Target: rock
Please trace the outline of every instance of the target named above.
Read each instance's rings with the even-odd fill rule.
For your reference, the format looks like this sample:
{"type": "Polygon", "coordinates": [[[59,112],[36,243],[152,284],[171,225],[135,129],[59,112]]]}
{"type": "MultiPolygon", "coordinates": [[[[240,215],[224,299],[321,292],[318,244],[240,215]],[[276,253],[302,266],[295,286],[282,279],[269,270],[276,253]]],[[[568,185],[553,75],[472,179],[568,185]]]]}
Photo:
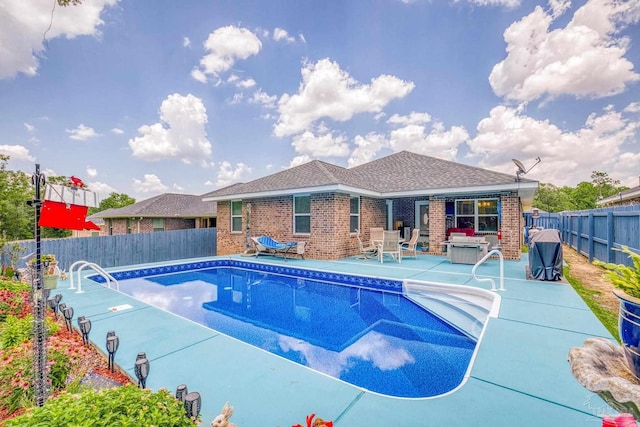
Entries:
{"type": "Polygon", "coordinates": [[[633,414],[636,419],[640,419],[640,382],[627,367],[623,350],[620,346],[609,340],[602,338],[592,338],[586,340],[582,347],[571,348],[569,355],[569,360],[574,377],[587,389],[597,394],[610,405],[619,412],[627,412],[633,414]]]}

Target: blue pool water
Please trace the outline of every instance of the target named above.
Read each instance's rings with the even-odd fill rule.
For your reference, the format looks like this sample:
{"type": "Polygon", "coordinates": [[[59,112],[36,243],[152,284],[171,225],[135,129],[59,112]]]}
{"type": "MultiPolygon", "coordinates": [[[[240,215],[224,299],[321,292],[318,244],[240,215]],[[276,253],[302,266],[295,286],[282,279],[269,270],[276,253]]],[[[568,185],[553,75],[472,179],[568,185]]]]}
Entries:
{"type": "MultiPolygon", "coordinates": [[[[395,291],[375,289],[398,287],[396,282],[304,270],[296,271],[275,271],[247,269],[236,266],[215,266],[198,270],[126,272],[114,274],[120,285],[121,291],[149,304],[161,308],[318,371],[374,392],[399,397],[429,397],[446,393],[460,384],[470,362],[476,342],[395,291]]],[[[241,267],[253,267],[248,262],[241,267]]]]}

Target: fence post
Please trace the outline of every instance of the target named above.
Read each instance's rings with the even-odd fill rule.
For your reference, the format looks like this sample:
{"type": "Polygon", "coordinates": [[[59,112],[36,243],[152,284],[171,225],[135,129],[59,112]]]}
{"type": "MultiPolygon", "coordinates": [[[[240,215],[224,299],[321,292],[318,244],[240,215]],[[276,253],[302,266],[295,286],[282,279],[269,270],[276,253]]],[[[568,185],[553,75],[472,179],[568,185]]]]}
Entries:
{"type": "Polygon", "coordinates": [[[607,262],[614,263],[613,243],[614,237],[614,216],[612,211],[607,213],[607,262]]]}
{"type": "Polygon", "coordinates": [[[587,223],[588,229],[588,258],[590,262],[593,262],[594,254],[594,220],[593,211],[588,212],[588,225],[587,223]]]}

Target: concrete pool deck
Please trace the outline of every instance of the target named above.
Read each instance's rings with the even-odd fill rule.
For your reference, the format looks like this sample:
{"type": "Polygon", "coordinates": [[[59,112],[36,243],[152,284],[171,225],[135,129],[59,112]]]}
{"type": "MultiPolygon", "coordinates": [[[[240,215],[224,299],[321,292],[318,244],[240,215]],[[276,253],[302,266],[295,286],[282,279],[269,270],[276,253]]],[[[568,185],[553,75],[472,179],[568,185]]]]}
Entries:
{"type": "MultiPolygon", "coordinates": [[[[133,368],[137,353],[145,352],[150,362],[150,372],[146,386],[151,389],[167,388],[173,393],[179,384],[187,384],[189,391],[198,391],[202,397],[202,426],[209,425],[227,400],[236,409],[230,421],[244,427],[288,427],[299,423],[304,425],[306,415],[314,413],[337,426],[485,426],[601,426],[601,416],[617,413],[597,395],[582,387],[572,375],[567,358],[570,348],[581,346],[586,339],[594,337],[613,339],[568,283],[526,281],[526,253],[521,261],[505,261],[504,268],[506,291],[499,292],[502,302],[498,318],[489,318],[468,379],[454,392],[440,397],[424,399],[406,399],[383,396],[358,388],[279,357],[90,281],[83,279],[81,295],[69,289],[69,281],[61,281],[52,294],[63,293],[63,302],[75,309],[74,319],[82,314],[93,322],[90,338],[104,353],[107,331],[114,330],[121,340],[114,361],[133,377],[133,368]],[[109,308],[126,306],[114,312],[109,308]]],[[[419,255],[417,259],[405,258],[401,263],[358,260],[322,261],[278,258],[263,256],[241,260],[399,279],[408,279],[464,285],[488,289],[489,285],[475,281],[471,274],[472,265],[451,264],[445,256],[419,255]]],[[[493,259],[478,267],[477,276],[499,278],[499,261],[493,259]]]]}

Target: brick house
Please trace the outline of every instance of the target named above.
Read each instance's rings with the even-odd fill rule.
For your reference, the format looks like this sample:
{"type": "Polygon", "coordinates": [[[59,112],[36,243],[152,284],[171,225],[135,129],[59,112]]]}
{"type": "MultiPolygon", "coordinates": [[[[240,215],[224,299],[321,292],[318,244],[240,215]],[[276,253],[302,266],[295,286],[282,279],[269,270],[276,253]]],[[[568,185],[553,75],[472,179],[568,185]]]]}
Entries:
{"type": "Polygon", "coordinates": [[[317,160],[245,183],[237,184],[204,195],[203,200],[217,203],[217,246],[219,255],[241,253],[248,247],[251,236],[268,235],[280,241],[307,241],[305,256],[316,259],[338,259],[358,254],[358,245],[355,230],[359,229],[363,238],[368,240],[370,228],[400,229],[404,235],[412,228],[420,228],[421,242],[431,254],[441,254],[448,231],[454,228],[470,229],[496,243],[501,231],[503,253],[507,259],[520,259],[523,228],[522,209],[528,209],[538,186],[538,182],[431,157],[403,151],[348,169],[317,160]]]}
{"type": "Polygon", "coordinates": [[[120,208],[108,209],[94,214],[89,218],[99,218],[105,222],[101,225],[101,235],[109,235],[132,234],[160,231],[167,231],[194,228],[216,227],[216,203],[203,201],[203,195],[191,195],[167,193],[120,208]]]}

